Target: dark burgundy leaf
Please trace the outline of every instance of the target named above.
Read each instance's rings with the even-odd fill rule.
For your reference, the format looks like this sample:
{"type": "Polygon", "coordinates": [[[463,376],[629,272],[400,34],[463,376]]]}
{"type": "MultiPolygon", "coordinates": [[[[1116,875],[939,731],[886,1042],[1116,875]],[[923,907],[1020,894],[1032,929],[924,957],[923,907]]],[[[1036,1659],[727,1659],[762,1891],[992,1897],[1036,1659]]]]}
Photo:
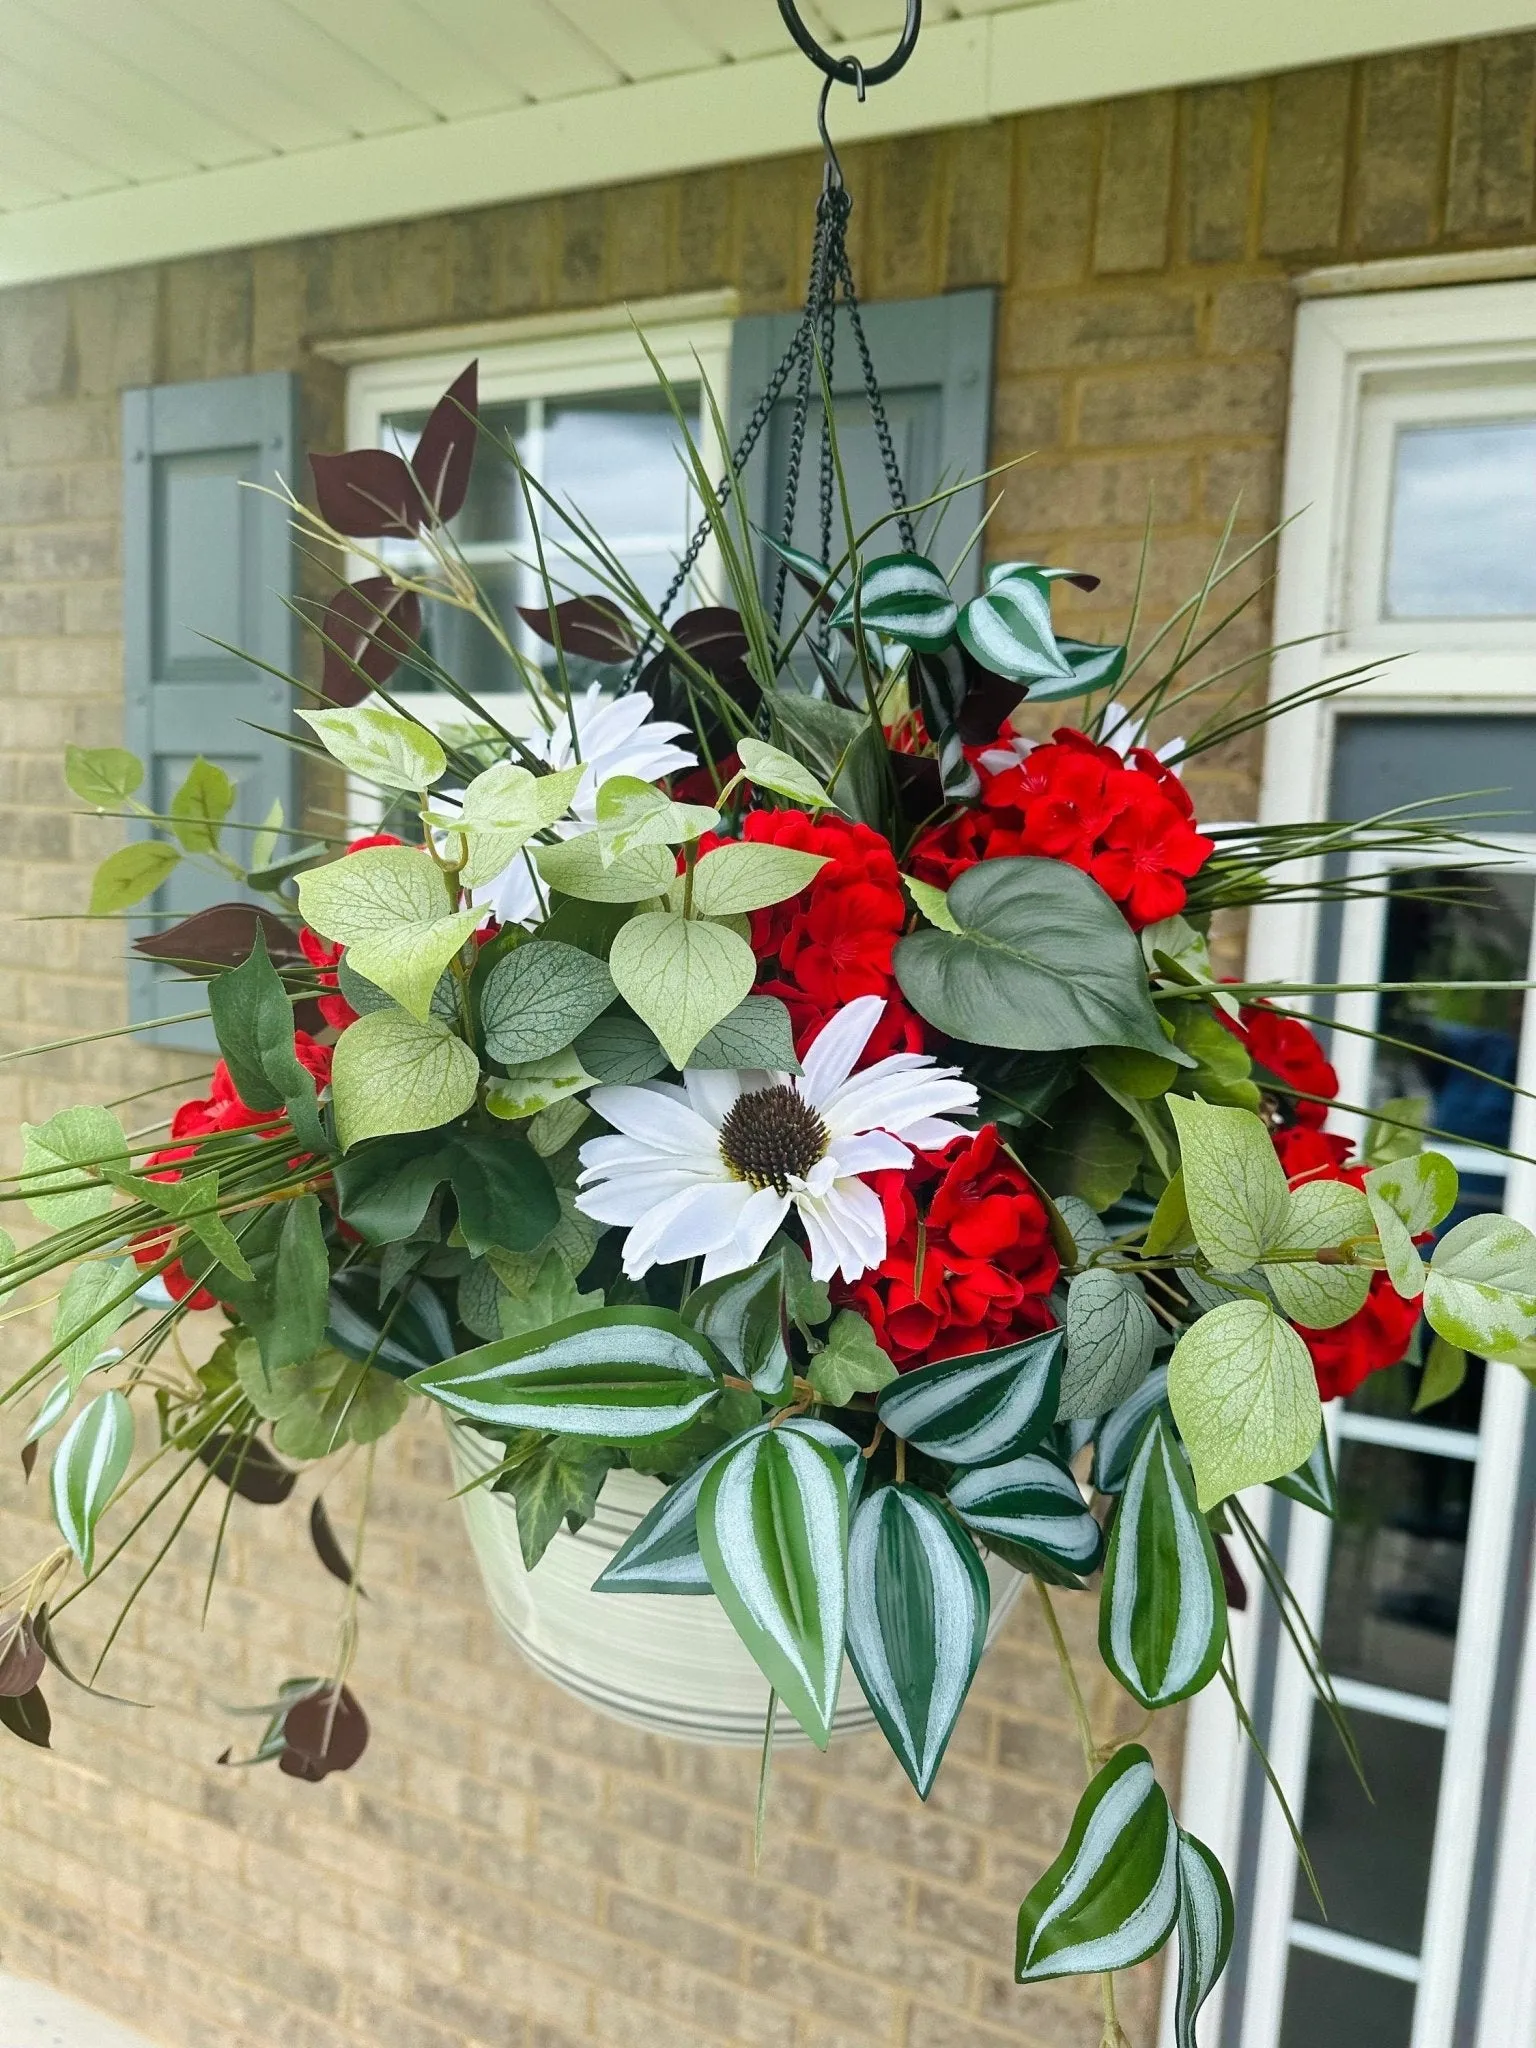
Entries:
{"type": "Polygon", "coordinates": [[[51,1717],[41,1690],[36,1685],[20,1696],[0,1695],[0,1724],[24,1741],[44,1749],[51,1748],[51,1717]]]}
{"type": "MultiPolygon", "coordinates": [[[[963,702],[955,725],[964,744],[974,746],[987,744],[995,740],[1003,723],[1028,693],[1023,685],[987,673],[976,668],[969,692],[963,702]]],[[[968,673],[974,665],[967,659],[968,673]]]]}
{"type": "Polygon", "coordinates": [[[243,964],[249,957],[259,928],[264,938],[269,959],[278,970],[307,966],[296,930],[273,912],[250,903],[232,901],[215,904],[166,929],[134,941],[134,950],[142,956],[171,963],[190,973],[216,974],[243,964]]]}
{"type": "Polygon", "coordinates": [[[444,523],[452,519],[462,508],[468,489],[477,440],[477,362],[470,364],[434,407],[421,434],[411,464],[422,493],[444,523]]]}
{"type": "Polygon", "coordinates": [[[283,1773],[317,1783],[333,1771],[344,1771],[355,1765],[366,1749],[369,1731],[366,1715],[348,1688],[343,1686],[338,1694],[329,1686],[297,1701],[286,1713],[283,1725],[284,1748],[278,1764],[283,1773]]]}
{"type": "Polygon", "coordinates": [[[283,1463],[262,1440],[231,1433],[215,1433],[198,1446],[196,1456],[241,1497],[259,1505],[279,1504],[292,1493],[298,1472],[283,1463]]]}
{"type": "Polygon", "coordinates": [[[34,1634],[30,1620],[24,1615],[0,1616],[0,1697],[15,1698],[32,1692],[46,1669],[46,1657],[34,1634]]]}
{"type": "MultiPolygon", "coordinates": [[[[353,1583],[353,1568],[336,1536],[322,1499],[317,1497],[312,1504],[309,1527],[313,1544],[320,1561],[329,1572],[342,1583],[349,1586],[353,1583]]],[[[364,1590],[359,1583],[358,1592],[365,1598],[364,1590]]]]}
{"type": "Polygon", "coordinates": [[[933,757],[901,754],[893,751],[889,757],[896,782],[903,818],[911,825],[917,825],[930,818],[945,802],[939,761],[933,757]]]}
{"type": "Polygon", "coordinates": [[[39,1448],[38,1442],[35,1440],[24,1445],[21,1450],[20,1458],[24,1476],[29,1481],[35,1467],[39,1448]]]}
{"type": "Polygon", "coordinates": [[[400,537],[414,535],[422,521],[422,500],[409,466],[399,454],[381,449],[364,449],[333,455],[310,456],[319,513],[334,530],[353,537],[400,537]]]}
{"type": "Polygon", "coordinates": [[[1221,1572],[1228,1609],[1240,1612],[1245,1611],[1248,1604],[1248,1589],[1228,1546],[1223,1536],[1217,1532],[1213,1537],[1221,1572]]]}
{"type": "Polygon", "coordinates": [[[563,653],[612,665],[630,659],[639,645],[632,624],[617,606],[602,597],[577,597],[562,602],[555,608],[553,622],[548,608],[517,607],[519,615],[537,635],[553,646],[556,625],[563,653]]]}
{"type": "Polygon", "coordinates": [[[371,685],[383,684],[414,650],[422,629],[421,601],[415,592],[401,592],[385,576],[378,576],[342,586],[330,601],[321,628],[324,644],[322,689],[329,701],[347,707],[365,700],[371,685]]]}
{"type": "Polygon", "coordinates": [[[671,628],[671,637],[703,667],[715,674],[718,666],[733,666],[745,660],[749,645],[739,612],[727,607],[702,607],[686,614],[671,628]]]}

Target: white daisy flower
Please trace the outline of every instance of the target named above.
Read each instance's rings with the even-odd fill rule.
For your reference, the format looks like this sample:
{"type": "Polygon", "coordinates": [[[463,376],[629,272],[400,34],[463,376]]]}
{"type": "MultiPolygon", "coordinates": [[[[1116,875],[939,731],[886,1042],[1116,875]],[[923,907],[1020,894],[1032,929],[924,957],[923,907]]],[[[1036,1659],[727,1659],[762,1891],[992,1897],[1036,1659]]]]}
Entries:
{"type": "Polygon", "coordinates": [[[928,1054],[897,1054],[853,1072],[885,1008],[883,997],[866,996],[849,1003],[823,1027],[806,1052],[803,1073],[688,1069],[680,1086],[655,1080],[640,1086],[597,1086],[588,1101],[617,1132],[583,1144],[577,1208],[594,1220],[627,1228],[622,1260],[628,1277],[639,1279],[652,1265],[702,1257],[704,1281],[755,1265],[793,1208],[806,1232],[814,1278],[854,1280],[886,1256],[886,1227],[880,1200],[862,1175],[911,1165],[914,1149],[938,1149],[965,1133],[944,1114],[974,1112],[978,1091],[953,1067],[939,1067],[928,1054]]]}
{"type": "MultiPolygon", "coordinates": [[[[613,776],[624,775],[651,782],[698,765],[695,754],[672,743],[689,729],[678,722],[655,719],[653,699],[644,690],[613,697],[595,684],[573,702],[577,744],[573,748],[570,719],[560,715],[553,729],[527,740],[528,751],[556,770],[581,762],[587,764],[568,813],[553,828],[562,838],[579,834],[596,824],[596,797],[601,784],[613,776]]],[[[504,871],[471,892],[471,903],[491,911],[500,923],[526,924],[542,914],[540,897],[531,868],[531,853],[519,853],[504,871]]]]}
{"type": "MultiPolygon", "coordinates": [[[[1132,751],[1143,744],[1146,725],[1135,719],[1128,707],[1114,700],[1106,708],[1100,721],[1099,743],[1112,747],[1124,762],[1132,751]]],[[[1006,772],[1028,757],[1041,742],[1014,733],[1007,741],[993,745],[979,755],[980,764],[990,775],[1006,772]]],[[[1156,758],[1165,764],[1175,758],[1186,744],[1182,738],[1174,738],[1156,751],[1156,758]]]]}

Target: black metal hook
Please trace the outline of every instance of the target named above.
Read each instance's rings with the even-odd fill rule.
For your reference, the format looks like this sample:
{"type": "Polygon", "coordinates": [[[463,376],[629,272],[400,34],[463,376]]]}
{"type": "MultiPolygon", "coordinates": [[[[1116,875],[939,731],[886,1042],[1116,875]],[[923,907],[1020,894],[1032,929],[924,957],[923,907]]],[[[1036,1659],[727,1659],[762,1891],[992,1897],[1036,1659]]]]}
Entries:
{"type": "Polygon", "coordinates": [[[899,41],[889,57],[877,65],[863,66],[857,58],[834,58],[822,48],[803,23],[793,0],[778,0],[780,14],[793,39],[805,55],[825,73],[828,80],[855,86],[862,101],[866,87],[883,84],[898,73],[910,58],[920,32],[922,0],[906,0],[906,19],[899,41]]]}

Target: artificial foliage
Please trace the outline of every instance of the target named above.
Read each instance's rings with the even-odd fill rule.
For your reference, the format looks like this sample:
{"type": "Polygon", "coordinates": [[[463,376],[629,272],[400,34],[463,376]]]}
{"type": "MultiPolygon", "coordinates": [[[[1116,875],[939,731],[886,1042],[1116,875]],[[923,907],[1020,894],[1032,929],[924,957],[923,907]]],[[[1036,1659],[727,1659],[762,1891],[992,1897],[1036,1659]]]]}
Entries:
{"type": "MultiPolygon", "coordinates": [[[[295,679],[295,746],[369,795],[380,829],[327,837],[282,818],[244,819],[224,772],[199,760],[162,817],[141,804],[142,765],[122,750],[71,751],[66,775],[85,806],[141,820],[96,876],[90,908],[113,917],[145,904],[180,862],[220,877],[228,899],[136,942],[179,973],[221,1048],[207,1087],[149,1130],[88,1104],[26,1130],[0,1292],[53,1295],[51,1335],[4,1396],[16,1452],[50,1494],[59,1543],[15,1575],[0,1600],[0,1723],[21,1740],[48,1742],[47,1687],[77,1678],[120,1623],[99,1589],[141,1527],[174,1537],[203,1494],[279,1508],[309,1463],[371,1450],[414,1407],[475,1438],[530,1565],[591,1515],[608,1473],[625,1467],[666,1484],[600,1590],[716,1597],[762,1672],[766,1727],[778,1702],[825,1747],[847,1656],[916,1797],[930,1792],[987,1640],[990,1554],[1032,1580],[1082,1736],[1086,1788],[1063,1849],[1020,1906],[1018,1979],[1098,1973],[1115,2044],[1114,1975],[1176,1939],[1181,2042],[1232,1946],[1232,1893],[1212,1853],[1184,1831],[1144,1747],[1097,1742],[1054,1603],[1095,1600],[1103,1665],[1148,1713],[1235,1680],[1226,1618],[1249,1580],[1272,1593],[1331,1713],[1338,1708],[1305,1625],[1241,1496],[1271,1486],[1324,1515],[1334,1507],[1322,1405],[1428,1344],[1425,1395],[1452,1390],[1468,1351],[1527,1370],[1536,1333],[1536,1238],[1512,1220],[1458,1212],[1455,1169],[1425,1143],[1424,1104],[1381,1105],[1361,1154],[1327,1122],[1339,1086],[1298,991],[1220,980],[1208,944],[1217,913],[1350,888],[1323,856],[1424,854],[1451,834],[1443,820],[1201,829],[1182,771],[1201,752],[1265,723],[1261,662],[1219,659],[1232,556],[1170,620],[1101,646],[1057,634],[1052,591],[1079,571],[999,560],[965,603],[938,561],[846,520],[842,558],[826,564],[765,541],[679,428],[731,600],[660,617],[579,512],[557,508],[589,592],[554,585],[517,631],[490,607],[452,533],[475,460],[510,462],[531,509],[555,515],[510,448],[479,425],[473,367],[445,395],[414,449],[315,457],[313,502],[292,504],[307,545],[370,570],[316,607],[320,684],[295,679]],[[470,614],[500,647],[524,717],[505,725],[434,659],[424,623],[438,606],[470,614]]],[[[333,1669],[274,1681],[256,1759],[315,1780],[363,1755],[367,1717],[347,1685],[359,1618],[353,1558],[316,1505],[314,1547],[346,1589],[333,1669]]]]}

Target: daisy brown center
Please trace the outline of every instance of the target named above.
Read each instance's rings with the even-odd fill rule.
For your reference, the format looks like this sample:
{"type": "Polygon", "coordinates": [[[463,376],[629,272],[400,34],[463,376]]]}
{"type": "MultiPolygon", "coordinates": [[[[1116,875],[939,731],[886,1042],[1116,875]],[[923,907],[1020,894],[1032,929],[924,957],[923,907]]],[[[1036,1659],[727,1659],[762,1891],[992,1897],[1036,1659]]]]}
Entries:
{"type": "Polygon", "coordinates": [[[782,1196],[789,1191],[789,1176],[805,1177],[826,1152],[829,1136],[820,1115],[790,1086],[781,1084],[740,1096],[720,1126],[720,1153],[733,1175],[760,1190],[771,1187],[782,1196]]]}

